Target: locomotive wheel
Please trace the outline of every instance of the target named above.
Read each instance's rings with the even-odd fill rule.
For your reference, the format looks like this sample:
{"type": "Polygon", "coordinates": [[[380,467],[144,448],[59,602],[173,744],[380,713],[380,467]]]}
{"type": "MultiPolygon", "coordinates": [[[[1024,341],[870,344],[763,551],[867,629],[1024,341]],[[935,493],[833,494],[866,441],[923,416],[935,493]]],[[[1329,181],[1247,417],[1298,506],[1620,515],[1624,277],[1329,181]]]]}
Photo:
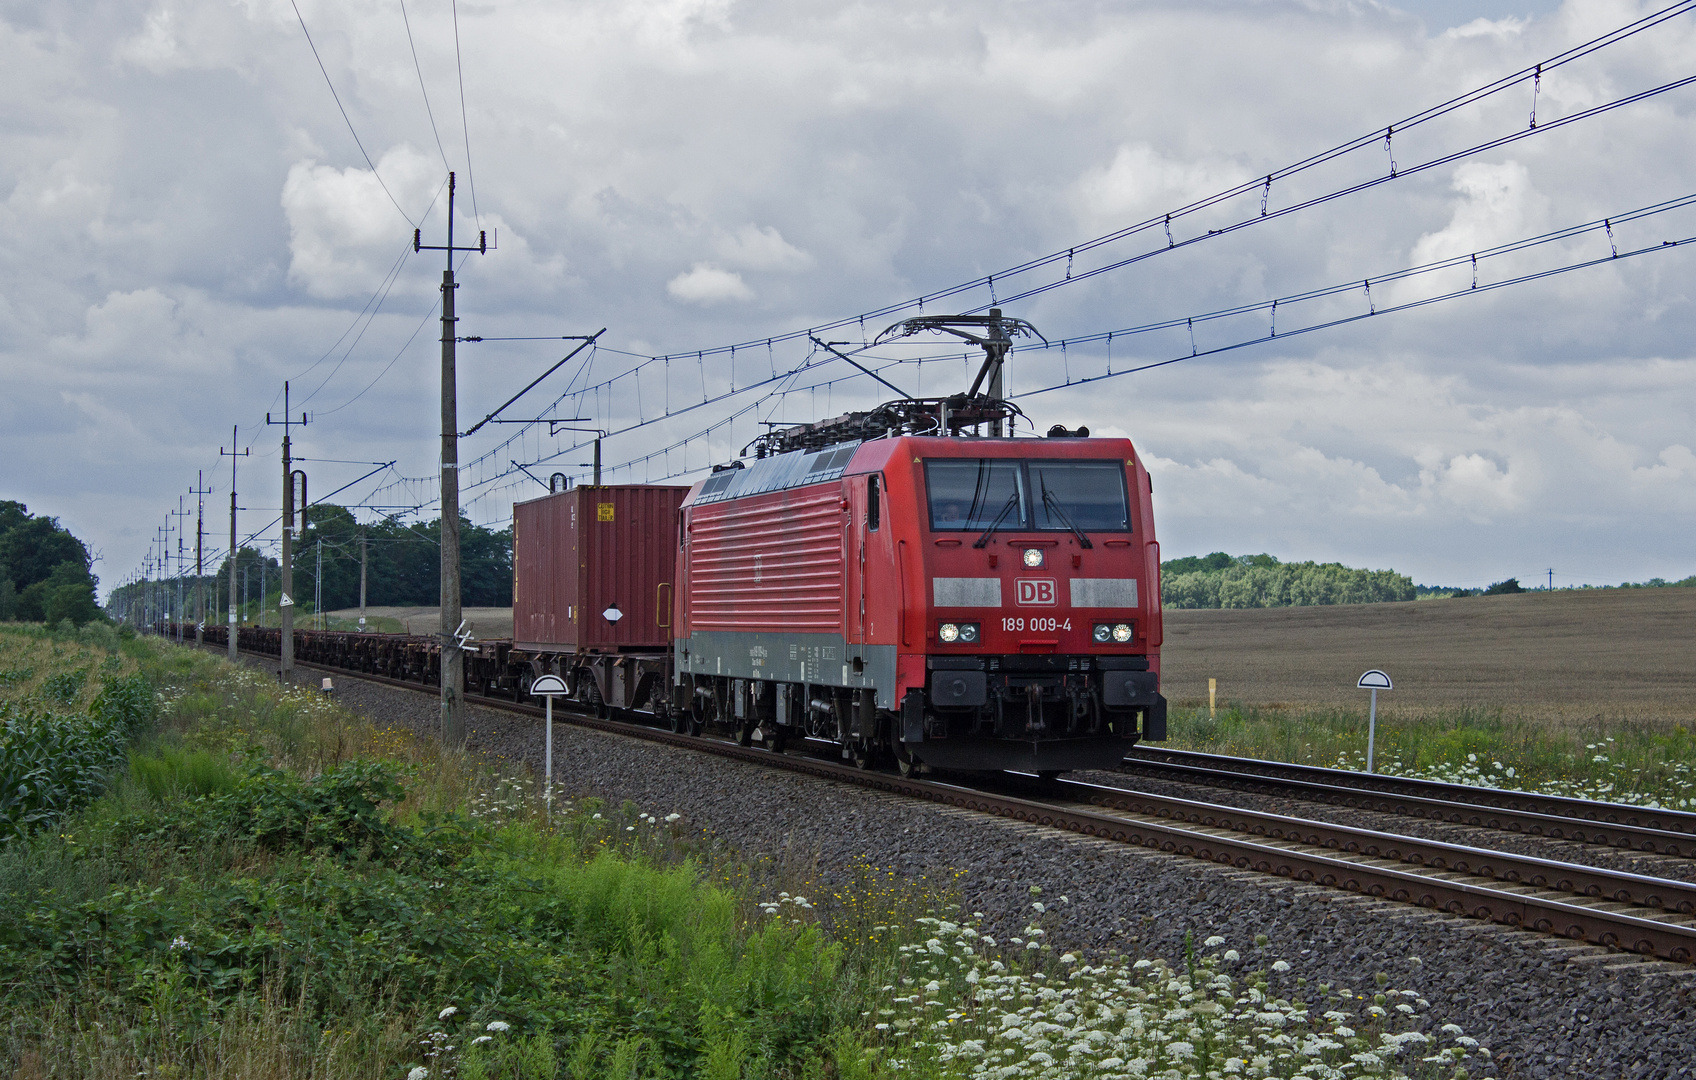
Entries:
{"type": "Polygon", "coordinates": [[[918,769],[918,762],[907,749],[904,741],[897,741],[894,745],[894,749],[898,770],[902,777],[912,777],[918,769]]]}
{"type": "Polygon", "coordinates": [[[751,746],[753,741],[752,736],[754,730],[754,726],[744,722],[737,727],[736,743],[738,746],[745,747],[751,746]]]}
{"type": "Polygon", "coordinates": [[[871,755],[870,748],[865,742],[854,742],[849,748],[851,760],[855,768],[862,770],[870,769],[871,764],[871,755]]]}
{"type": "Polygon", "coordinates": [[[667,711],[667,718],[670,730],[675,734],[694,734],[692,719],[685,710],[672,709],[667,711]]]}
{"type": "Polygon", "coordinates": [[[783,751],[786,740],[786,733],[782,728],[775,725],[768,725],[761,728],[764,738],[763,745],[765,749],[774,753],[783,751]]]}

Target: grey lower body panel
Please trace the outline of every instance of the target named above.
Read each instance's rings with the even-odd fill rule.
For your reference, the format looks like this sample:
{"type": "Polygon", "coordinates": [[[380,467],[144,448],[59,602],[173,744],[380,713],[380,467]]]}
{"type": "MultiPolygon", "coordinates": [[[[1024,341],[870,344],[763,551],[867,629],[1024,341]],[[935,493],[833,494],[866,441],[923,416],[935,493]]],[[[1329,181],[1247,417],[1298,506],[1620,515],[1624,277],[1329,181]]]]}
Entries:
{"type": "Polygon", "coordinates": [[[692,675],[875,690],[878,709],[894,710],[898,652],[894,645],[862,645],[848,642],[843,635],[744,632],[738,631],[699,631],[674,643],[677,678],[692,675]]]}
{"type": "Polygon", "coordinates": [[[926,741],[907,747],[913,756],[935,768],[963,771],[1005,771],[1042,772],[1113,768],[1120,763],[1137,740],[1115,736],[1089,738],[1053,739],[1035,742],[973,737],[960,737],[926,741]]]}

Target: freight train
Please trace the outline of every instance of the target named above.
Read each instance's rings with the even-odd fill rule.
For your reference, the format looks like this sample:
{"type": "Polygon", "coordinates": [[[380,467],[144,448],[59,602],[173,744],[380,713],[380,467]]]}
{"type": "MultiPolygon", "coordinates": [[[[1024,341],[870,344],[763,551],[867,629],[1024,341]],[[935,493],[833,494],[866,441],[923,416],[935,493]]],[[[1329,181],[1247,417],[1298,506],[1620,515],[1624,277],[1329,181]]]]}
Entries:
{"type": "MultiPolygon", "coordinates": [[[[1001,436],[1018,409],[974,386],[972,394],[905,402],[771,433],[756,441],[753,461],[733,461],[691,487],[655,485],[582,486],[514,506],[514,627],[511,641],[466,643],[466,693],[523,697],[536,677],[556,673],[585,708],[689,732],[724,731],[745,745],[827,744],[860,766],[888,760],[902,769],[1062,771],[1114,765],[1138,739],[1165,739],[1166,703],[1160,692],[1161,607],[1151,479],[1130,441],[1056,427],[1044,438],[1001,436]]],[[[297,631],[297,658],[400,678],[439,681],[438,639],[297,631]]],[[[243,644],[273,653],[276,631],[243,630],[243,644]]]]}

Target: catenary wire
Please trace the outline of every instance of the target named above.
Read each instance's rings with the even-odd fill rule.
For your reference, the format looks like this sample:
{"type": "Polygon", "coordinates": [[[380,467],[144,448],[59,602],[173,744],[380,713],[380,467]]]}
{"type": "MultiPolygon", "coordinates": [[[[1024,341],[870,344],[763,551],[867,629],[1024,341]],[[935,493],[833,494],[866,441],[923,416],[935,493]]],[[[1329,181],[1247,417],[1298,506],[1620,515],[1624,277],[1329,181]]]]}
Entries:
{"type": "Polygon", "coordinates": [[[397,210],[411,225],[418,226],[401,206],[383,180],[358,135],[337,92],[295,1],[290,0],[300,25],[335,101],[354,140],[383,190],[397,210]]]}
{"type": "Polygon", "coordinates": [[[451,171],[452,167],[448,161],[429,99],[427,89],[410,26],[410,20],[406,9],[405,0],[398,0],[408,40],[409,46],[418,76],[421,92],[433,133],[445,170],[451,171]]]}

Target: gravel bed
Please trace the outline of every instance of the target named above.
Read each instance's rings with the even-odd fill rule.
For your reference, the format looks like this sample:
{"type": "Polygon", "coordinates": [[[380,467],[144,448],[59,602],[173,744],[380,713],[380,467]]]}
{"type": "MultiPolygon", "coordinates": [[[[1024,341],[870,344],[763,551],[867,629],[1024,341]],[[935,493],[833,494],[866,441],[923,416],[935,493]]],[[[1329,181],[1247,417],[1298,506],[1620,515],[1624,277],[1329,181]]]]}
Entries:
{"type": "MultiPolygon", "coordinates": [[[[633,802],[656,815],[677,812],[745,853],[815,862],[823,877],[862,859],[915,876],[951,868],[968,910],[984,912],[986,928],[1005,939],[1021,932],[1029,914],[1029,885],[1041,885],[1049,905],[1043,920],[1053,947],[1181,957],[1186,930],[1198,940],[1216,933],[1250,956],[1255,933],[1270,935],[1272,952],[1293,965],[1290,974],[1369,994],[1376,972],[1431,999],[1433,1023],[1457,1022],[1494,1052],[1499,1076],[1519,1078],[1650,1078],[1696,1076],[1696,968],[1640,959],[1554,938],[957,810],[555,722],[555,776],[568,790],[633,802]]],[[[439,716],[435,701],[414,691],[338,677],[337,699],[376,723],[434,734],[439,716]]],[[[473,706],[468,711],[471,749],[541,769],[541,721],[473,706]]],[[[320,673],[304,669],[300,677],[315,684],[320,673]]]]}
{"type": "Polygon", "coordinates": [[[1308,819],[1622,871],[1696,883],[1696,860],[1621,850],[1612,847],[1515,833],[1404,815],[1377,812],[1285,796],[1244,791],[1134,773],[1095,771],[1070,774],[1075,779],[1091,783],[1269,813],[1298,816],[1308,819]]]}

